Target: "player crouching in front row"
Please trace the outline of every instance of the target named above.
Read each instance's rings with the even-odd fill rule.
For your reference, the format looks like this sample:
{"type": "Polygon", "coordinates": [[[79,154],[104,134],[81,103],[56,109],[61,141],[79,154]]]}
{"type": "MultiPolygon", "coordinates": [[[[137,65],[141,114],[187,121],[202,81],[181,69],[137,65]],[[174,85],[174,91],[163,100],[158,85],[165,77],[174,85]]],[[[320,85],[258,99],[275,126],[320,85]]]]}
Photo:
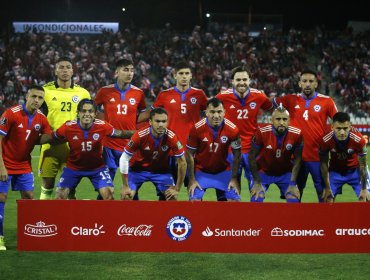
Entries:
{"type": "Polygon", "coordinates": [[[271,184],[276,184],[279,188],[281,193],[281,197],[285,197],[287,202],[295,203],[300,202],[300,193],[296,184],[296,180],[301,164],[302,159],[303,139],[300,129],[289,126],[289,112],[281,106],[272,113],[272,124],[258,129],[252,141],[252,148],[249,154],[248,161],[250,166],[254,181],[250,190],[251,196],[251,202],[264,202],[265,194],[271,184]],[[294,155],[294,163],[291,162],[294,155]]]}
{"type": "Polygon", "coordinates": [[[184,155],[184,150],[182,145],[172,130],[167,129],[168,123],[168,112],[164,109],[160,107],[151,110],[149,121],[150,126],[136,131],[125,148],[120,160],[120,169],[123,185],[121,191],[121,199],[131,201],[144,182],[151,182],[155,185],[157,192],[162,194],[168,200],[177,200],[178,194],[185,178],[186,170],[186,163],[184,155]],[[173,177],[171,173],[169,162],[170,156],[174,156],[177,161],[177,180],[175,186],[173,177]],[[133,157],[131,166],[129,168],[129,161],[133,157]]]}
{"type": "Polygon", "coordinates": [[[332,202],[338,194],[342,194],[342,186],[345,184],[351,185],[359,200],[365,202],[368,196],[367,183],[368,177],[366,156],[367,152],[366,142],[362,135],[356,129],[352,128],[349,115],[343,112],[338,112],[333,116],[332,131],[325,135],[322,139],[319,152],[322,175],[324,179],[325,187],[322,198],[327,202],[332,202]],[[329,159],[330,152],[330,161],[329,159]]]}
{"type": "Polygon", "coordinates": [[[110,176],[108,167],[104,163],[102,155],[102,142],[105,137],[131,138],[133,131],[119,130],[114,129],[109,123],[95,118],[97,111],[97,107],[93,101],[88,99],[82,99],[79,103],[77,109],[78,120],[68,121],[61,126],[53,135],[56,140],[69,142],[70,150],[69,158],[58,183],[56,194],[56,199],[67,199],[69,193],[72,188],[76,188],[83,177],[89,178],[93,185],[96,191],[98,191],[104,200],[113,200],[113,183],[110,176]]]}
{"type": "Polygon", "coordinates": [[[212,98],[207,102],[206,117],[195,124],[190,131],[187,144],[186,158],[188,166],[189,184],[188,192],[190,201],[202,201],[206,189],[213,188],[222,192],[224,197],[229,201],[240,201],[240,184],[238,178],[238,169],[240,165],[241,155],[241,144],[239,132],[237,126],[227,119],[224,118],[225,114],[225,110],[223,102],[216,98],[212,98]],[[231,146],[233,157],[232,167],[228,160],[228,151],[231,146]]]}

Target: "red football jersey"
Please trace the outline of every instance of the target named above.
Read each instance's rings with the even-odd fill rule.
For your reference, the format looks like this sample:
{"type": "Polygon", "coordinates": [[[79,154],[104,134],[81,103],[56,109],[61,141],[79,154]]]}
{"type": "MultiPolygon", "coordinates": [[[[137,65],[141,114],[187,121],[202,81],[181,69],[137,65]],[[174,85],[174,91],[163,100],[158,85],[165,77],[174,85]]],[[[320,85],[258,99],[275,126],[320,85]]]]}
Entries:
{"type": "Polygon", "coordinates": [[[204,118],[193,126],[190,132],[187,144],[187,149],[196,150],[195,157],[195,169],[201,171],[213,174],[221,172],[226,170],[230,170],[230,165],[227,159],[229,147],[233,149],[240,149],[239,131],[235,124],[234,124],[227,119],[216,129],[210,127],[206,118],[204,118]]]}
{"type": "Polygon", "coordinates": [[[312,98],[308,100],[304,98],[303,94],[291,94],[281,97],[274,98],[274,105],[278,107],[280,103],[290,112],[291,125],[301,129],[304,139],[304,145],[302,157],[303,161],[319,161],[319,146],[321,138],[323,137],[326,131],[330,128],[329,121],[337,111],[334,101],[329,97],[321,94],[317,94],[312,98]]]}
{"type": "Polygon", "coordinates": [[[95,170],[104,166],[104,161],[102,155],[103,141],[106,136],[111,136],[114,132],[114,128],[107,122],[95,119],[93,124],[88,130],[82,129],[78,121],[69,121],[64,124],[54,133],[54,137],[65,140],[68,142],[70,149],[69,157],[67,163],[67,167],[74,170],[85,171],[95,170]]]}
{"type": "Polygon", "coordinates": [[[46,117],[40,110],[37,110],[34,115],[30,115],[28,111],[25,109],[25,105],[18,105],[6,110],[0,119],[0,134],[4,136],[2,143],[2,154],[5,166],[8,170],[8,174],[23,174],[32,172],[31,159],[31,153],[35,145],[39,143],[41,134],[52,134],[51,129],[46,117]]]}
{"type": "Polygon", "coordinates": [[[252,143],[253,147],[260,151],[257,158],[257,163],[259,170],[271,176],[279,176],[292,171],[293,164],[292,157],[296,149],[303,149],[303,136],[300,129],[290,126],[285,134],[281,136],[276,135],[275,130],[272,125],[269,125],[264,127],[257,129],[252,143]]]}
{"type": "Polygon", "coordinates": [[[207,98],[203,90],[191,87],[184,92],[180,92],[176,87],[174,87],[167,90],[160,92],[152,107],[154,108],[158,107],[162,107],[167,110],[169,121],[168,128],[172,130],[176,134],[180,141],[185,147],[189,133],[189,132],[193,125],[201,119],[201,111],[206,110],[207,98]]]}
{"type": "MultiPolygon", "coordinates": [[[[95,102],[98,105],[103,105],[104,111],[105,121],[109,122],[114,128],[121,130],[136,130],[137,113],[145,111],[146,107],[145,97],[142,90],[130,84],[126,90],[121,91],[116,84],[112,84],[100,89],[96,95],[95,102]]],[[[109,148],[122,151],[126,144],[128,143],[129,139],[116,138],[106,137],[104,140],[103,145],[109,148]]]]}
{"type": "Polygon", "coordinates": [[[351,130],[347,139],[343,142],[337,140],[333,131],[330,132],[323,137],[321,141],[320,148],[320,153],[325,153],[330,151],[329,170],[341,173],[344,173],[350,169],[358,168],[359,164],[357,156],[363,156],[367,154],[366,142],[359,131],[351,130]]]}
{"type": "Polygon", "coordinates": [[[251,141],[254,134],[257,128],[257,120],[260,109],[262,109],[266,111],[270,111],[273,107],[272,103],[264,93],[251,87],[248,93],[242,100],[238,95],[234,93],[233,89],[229,89],[221,92],[215,97],[223,101],[225,110],[225,118],[229,119],[233,123],[239,128],[242,145],[242,153],[248,153],[251,147],[251,141]]]}
{"type": "Polygon", "coordinates": [[[170,156],[181,157],[184,153],[184,149],[177,137],[171,130],[167,129],[164,135],[159,138],[154,137],[149,127],[136,131],[124,150],[128,155],[133,156],[130,162],[131,170],[139,172],[144,170],[156,173],[166,173],[170,172],[169,160],[170,156]]]}

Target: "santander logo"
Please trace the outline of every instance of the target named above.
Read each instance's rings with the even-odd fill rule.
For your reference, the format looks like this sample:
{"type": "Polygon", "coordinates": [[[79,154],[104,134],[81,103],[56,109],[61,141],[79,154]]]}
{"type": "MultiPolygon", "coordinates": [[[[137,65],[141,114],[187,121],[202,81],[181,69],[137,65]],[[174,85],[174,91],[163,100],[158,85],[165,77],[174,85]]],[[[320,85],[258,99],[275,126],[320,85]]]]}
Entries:
{"type": "Polygon", "coordinates": [[[136,226],[127,226],[125,223],[118,228],[117,233],[118,236],[142,236],[147,237],[151,235],[152,231],[153,225],[147,225],[143,224],[136,226]]]}

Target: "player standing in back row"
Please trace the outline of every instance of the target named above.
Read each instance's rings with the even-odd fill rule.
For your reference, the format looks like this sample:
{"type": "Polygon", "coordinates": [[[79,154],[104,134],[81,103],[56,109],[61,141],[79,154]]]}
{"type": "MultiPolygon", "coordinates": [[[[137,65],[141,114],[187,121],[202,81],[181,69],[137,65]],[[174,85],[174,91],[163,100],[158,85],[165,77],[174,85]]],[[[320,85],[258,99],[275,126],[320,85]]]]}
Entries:
{"type": "Polygon", "coordinates": [[[241,139],[242,149],[241,169],[239,171],[239,177],[241,176],[242,168],[244,169],[244,175],[248,182],[250,189],[253,183],[253,179],[248,162],[248,155],[251,148],[252,138],[257,128],[257,119],[260,108],[266,111],[272,111],[273,107],[272,103],[264,93],[256,89],[250,87],[250,75],[248,70],[243,66],[238,66],[231,70],[232,88],[225,91],[221,91],[216,97],[223,102],[226,112],[225,117],[237,126],[239,130],[241,139]]]}
{"type": "MultiPolygon", "coordinates": [[[[115,73],[117,77],[116,83],[104,87],[99,90],[96,96],[95,101],[101,112],[104,112],[104,116],[100,113],[97,118],[103,119],[108,122],[117,129],[124,130],[136,130],[136,126],[138,115],[146,110],[145,96],[142,90],[131,84],[134,74],[134,66],[132,61],[127,59],[121,59],[116,62],[116,68],[115,73]]],[[[112,180],[114,180],[116,171],[119,166],[119,161],[125,147],[130,139],[125,139],[106,137],[103,142],[103,154],[105,162],[109,169],[112,180]]],[[[102,199],[99,195],[97,199],[102,199]]]]}
{"type": "Polygon", "coordinates": [[[317,74],[310,70],[305,70],[301,73],[299,83],[302,93],[285,95],[281,97],[277,97],[273,99],[274,106],[277,107],[281,105],[289,111],[291,120],[291,125],[301,129],[304,140],[304,144],[302,158],[302,166],[297,178],[297,185],[301,193],[301,199],[305,187],[309,172],[312,177],[317,194],[319,202],[323,202],[322,194],[325,187],[322,178],[320,169],[319,148],[320,142],[326,131],[330,129],[329,122],[337,111],[334,101],[329,97],[316,92],[318,85],[317,74]]]}
{"type": "MultiPolygon", "coordinates": [[[[45,101],[41,109],[47,117],[51,127],[54,131],[67,121],[76,119],[77,106],[80,100],[86,98],[90,99],[90,95],[88,91],[73,82],[73,68],[72,63],[69,57],[62,57],[57,60],[55,67],[55,72],[56,80],[48,83],[44,85],[45,95],[45,101]]],[[[52,145],[46,144],[42,145],[39,162],[39,175],[42,179],[40,199],[51,199],[56,177],[58,173],[66,164],[69,152],[69,148],[67,143],[62,143],[64,144],[52,145]]],[[[72,190],[70,194],[70,198],[75,198],[74,190],[72,190]]]]}

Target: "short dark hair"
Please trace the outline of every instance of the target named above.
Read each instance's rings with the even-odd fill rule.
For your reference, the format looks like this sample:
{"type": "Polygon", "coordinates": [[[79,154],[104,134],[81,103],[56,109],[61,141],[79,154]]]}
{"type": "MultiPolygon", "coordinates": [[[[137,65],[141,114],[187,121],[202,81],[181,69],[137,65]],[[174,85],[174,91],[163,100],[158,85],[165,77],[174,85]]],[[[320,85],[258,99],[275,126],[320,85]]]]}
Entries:
{"type": "Polygon", "coordinates": [[[72,65],[72,61],[70,57],[66,56],[62,56],[58,58],[56,62],[57,63],[64,61],[70,62],[72,65]]]}
{"type": "Polygon", "coordinates": [[[150,119],[152,119],[153,118],[155,114],[166,114],[168,117],[168,113],[164,108],[160,107],[159,107],[152,109],[150,113],[150,119]]]}
{"type": "Polygon", "coordinates": [[[78,104],[77,109],[78,112],[81,112],[83,107],[85,104],[89,104],[93,105],[93,106],[95,113],[97,110],[97,106],[93,100],[86,98],[82,99],[78,104]]]}
{"type": "Polygon", "coordinates": [[[224,108],[224,104],[223,101],[222,101],[219,99],[214,97],[214,98],[209,99],[207,103],[207,109],[209,105],[212,105],[214,107],[219,107],[217,106],[222,105],[224,108]]]}
{"type": "Polygon", "coordinates": [[[129,59],[123,58],[121,60],[120,58],[117,62],[116,60],[116,69],[122,67],[124,67],[130,65],[134,65],[133,61],[129,59]]]}
{"type": "Polygon", "coordinates": [[[234,79],[235,74],[238,72],[247,72],[250,77],[250,72],[248,68],[244,65],[239,65],[241,66],[238,66],[232,69],[231,72],[231,79],[234,79]]]}
{"type": "Polygon", "coordinates": [[[333,123],[336,122],[338,122],[343,123],[348,121],[349,123],[350,121],[350,117],[348,113],[342,112],[337,112],[333,117],[333,123]]]}
{"type": "Polygon", "coordinates": [[[34,90],[33,89],[45,92],[44,88],[42,86],[34,84],[32,84],[28,86],[27,89],[27,94],[30,90],[34,90]]]}
{"type": "Polygon", "coordinates": [[[301,73],[300,77],[302,77],[302,75],[306,74],[310,74],[314,75],[317,80],[317,73],[311,69],[304,69],[301,73]]]}
{"type": "Polygon", "coordinates": [[[175,73],[176,72],[181,69],[187,68],[191,70],[191,68],[189,64],[190,63],[188,63],[185,61],[179,61],[179,62],[175,64],[174,69],[175,73]]]}

